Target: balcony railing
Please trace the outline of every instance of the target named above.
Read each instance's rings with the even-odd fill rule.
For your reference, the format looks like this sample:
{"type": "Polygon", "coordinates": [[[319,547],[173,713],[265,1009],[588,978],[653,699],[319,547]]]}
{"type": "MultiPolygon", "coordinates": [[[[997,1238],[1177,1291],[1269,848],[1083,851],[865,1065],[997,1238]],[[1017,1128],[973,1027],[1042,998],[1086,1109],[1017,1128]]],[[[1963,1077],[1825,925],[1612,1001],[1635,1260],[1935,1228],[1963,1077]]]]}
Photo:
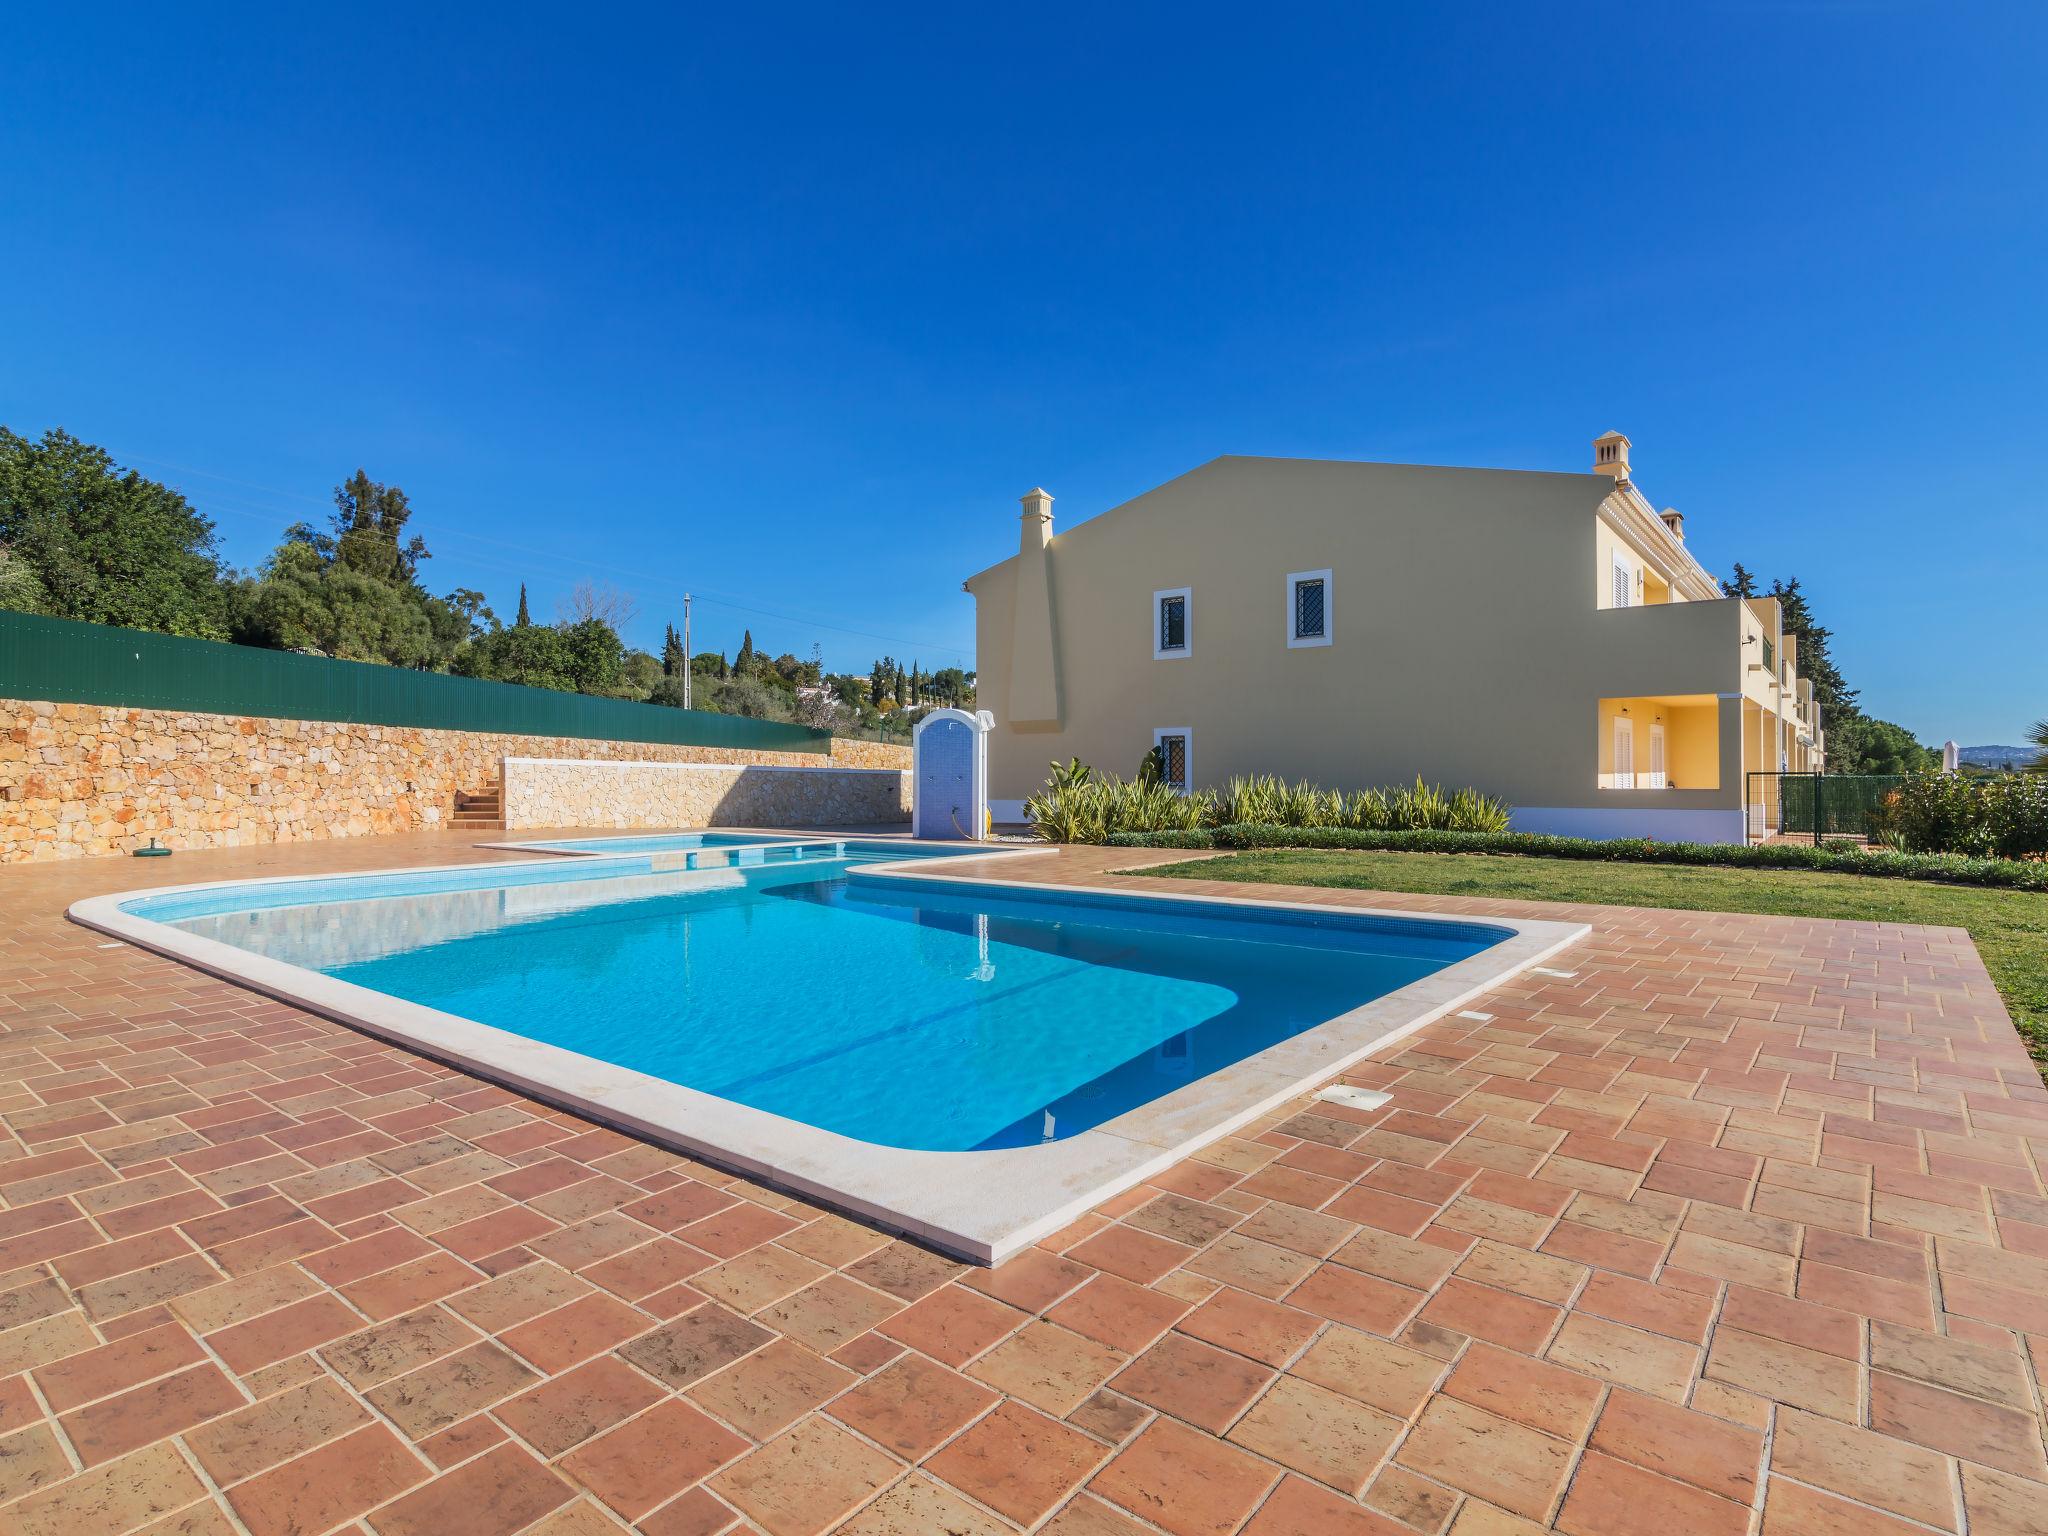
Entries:
{"type": "Polygon", "coordinates": [[[1598,787],[1602,789],[1663,789],[1669,787],[1667,773],[1638,772],[1602,773],[1598,775],[1598,787]]]}
{"type": "Polygon", "coordinates": [[[1776,661],[1775,642],[1767,636],[1762,639],[1762,652],[1763,666],[1765,670],[1774,674],[1777,672],[1776,661]]]}

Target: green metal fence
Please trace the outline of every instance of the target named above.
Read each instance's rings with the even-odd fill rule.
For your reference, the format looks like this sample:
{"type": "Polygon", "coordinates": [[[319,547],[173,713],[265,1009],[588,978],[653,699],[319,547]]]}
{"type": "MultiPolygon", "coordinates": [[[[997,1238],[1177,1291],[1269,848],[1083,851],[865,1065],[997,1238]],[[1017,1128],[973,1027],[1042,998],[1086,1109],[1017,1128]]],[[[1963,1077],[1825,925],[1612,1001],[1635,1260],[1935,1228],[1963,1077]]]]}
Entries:
{"type": "Polygon", "coordinates": [[[1752,772],[1748,776],[1748,801],[1753,821],[1761,807],[1765,818],[1764,828],[1751,827],[1753,835],[1771,832],[1789,836],[1811,837],[1816,844],[1830,838],[1867,839],[1870,834],[1870,816],[1889,792],[1906,782],[1905,775],[1842,775],[1752,772]]]}
{"type": "Polygon", "coordinates": [[[0,611],[0,697],[237,715],[800,753],[830,753],[830,733],[804,726],[645,704],[0,611]]]}

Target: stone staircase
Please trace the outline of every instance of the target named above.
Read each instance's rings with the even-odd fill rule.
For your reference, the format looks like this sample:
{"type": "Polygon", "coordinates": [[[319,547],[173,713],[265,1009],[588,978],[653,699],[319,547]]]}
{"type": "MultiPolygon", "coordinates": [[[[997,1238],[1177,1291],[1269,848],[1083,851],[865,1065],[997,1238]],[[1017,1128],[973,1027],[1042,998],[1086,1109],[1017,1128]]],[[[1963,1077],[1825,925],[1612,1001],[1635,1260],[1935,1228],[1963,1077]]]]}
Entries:
{"type": "Polygon", "coordinates": [[[450,827],[457,830],[502,830],[504,826],[500,787],[493,787],[478,793],[456,792],[450,827]]]}

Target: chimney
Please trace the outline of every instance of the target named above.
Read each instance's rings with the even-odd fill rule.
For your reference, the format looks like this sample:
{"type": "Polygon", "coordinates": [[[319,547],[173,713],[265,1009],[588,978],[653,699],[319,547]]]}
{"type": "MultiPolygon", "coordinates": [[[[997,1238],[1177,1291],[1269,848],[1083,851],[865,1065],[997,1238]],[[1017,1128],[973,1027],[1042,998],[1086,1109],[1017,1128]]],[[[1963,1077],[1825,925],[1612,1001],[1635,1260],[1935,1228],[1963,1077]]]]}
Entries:
{"type": "Polygon", "coordinates": [[[1683,514],[1674,508],[1666,508],[1658,515],[1674,536],[1682,543],[1685,539],[1683,514]]]}
{"type": "Polygon", "coordinates": [[[1020,552],[1031,553],[1043,549],[1052,538],[1052,497],[1041,488],[1035,488],[1021,498],[1021,518],[1020,552]]]}
{"type": "Polygon", "coordinates": [[[1620,485],[1627,485],[1630,477],[1630,439],[1616,431],[1609,431],[1594,439],[1595,459],[1592,472],[1612,477],[1620,485]]]}

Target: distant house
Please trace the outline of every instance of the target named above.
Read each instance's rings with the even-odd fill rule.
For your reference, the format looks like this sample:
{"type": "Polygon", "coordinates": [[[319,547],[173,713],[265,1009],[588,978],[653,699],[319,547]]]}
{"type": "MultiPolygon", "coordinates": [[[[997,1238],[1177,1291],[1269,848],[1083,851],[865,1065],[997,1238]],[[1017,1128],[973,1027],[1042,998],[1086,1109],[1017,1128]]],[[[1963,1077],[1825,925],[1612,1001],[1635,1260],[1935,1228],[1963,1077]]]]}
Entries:
{"type": "Polygon", "coordinates": [[[1629,439],[1611,432],[1595,440],[1591,471],[1576,474],[1224,456],[1056,536],[1045,491],[1024,496],[1019,552],[965,582],[976,600],[980,704],[994,713],[990,791],[997,819],[1017,819],[1053,761],[1072,757],[1128,776],[1156,745],[1172,782],[1189,788],[1261,771],[1346,789],[1415,778],[1480,788],[1510,800],[1518,828],[1583,835],[1735,840],[1775,819],[1775,793],[1751,771],[1820,768],[1823,728],[1775,599],[1730,600],[1687,550],[1680,514],[1656,510],[1632,480],[1629,439]]]}

